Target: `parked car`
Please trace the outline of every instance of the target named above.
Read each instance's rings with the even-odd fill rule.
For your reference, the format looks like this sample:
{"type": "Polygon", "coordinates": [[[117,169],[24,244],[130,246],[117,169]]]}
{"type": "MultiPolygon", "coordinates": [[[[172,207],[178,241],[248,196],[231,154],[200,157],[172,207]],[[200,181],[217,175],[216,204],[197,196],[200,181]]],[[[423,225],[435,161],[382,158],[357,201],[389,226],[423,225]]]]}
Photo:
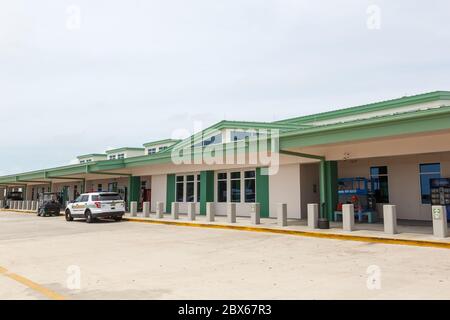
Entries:
{"type": "Polygon", "coordinates": [[[125,213],[125,204],[120,195],[115,192],[95,192],[93,193],[88,193],[82,194],[76,199],[68,204],[65,210],[65,217],[67,221],[71,221],[75,218],[85,218],[87,223],[92,223],[97,218],[111,218],[117,221],[120,221],[125,213]]]}
{"type": "Polygon", "coordinates": [[[46,215],[55,216],[60,216],[61,206],[59,199],[59,193],[46,192],[44,193],[40,193],[39,195],[38,206],[38,211],[37,215],[40,216],[48,216],[46,215]]]}

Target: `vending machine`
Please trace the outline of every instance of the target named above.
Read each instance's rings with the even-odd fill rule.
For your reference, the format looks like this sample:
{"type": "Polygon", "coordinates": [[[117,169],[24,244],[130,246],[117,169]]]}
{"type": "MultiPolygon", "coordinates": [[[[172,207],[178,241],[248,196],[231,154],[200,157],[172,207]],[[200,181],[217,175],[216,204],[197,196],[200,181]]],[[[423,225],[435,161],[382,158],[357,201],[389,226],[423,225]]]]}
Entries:
{"type": "Polygon", "coordinates": [[[438,179],[431,179],[430,181],[431,201],[432,205],[439,205],[446,206],[447,213],[447,217],[450,221],[450,178],[440,178],[438,179]]]}

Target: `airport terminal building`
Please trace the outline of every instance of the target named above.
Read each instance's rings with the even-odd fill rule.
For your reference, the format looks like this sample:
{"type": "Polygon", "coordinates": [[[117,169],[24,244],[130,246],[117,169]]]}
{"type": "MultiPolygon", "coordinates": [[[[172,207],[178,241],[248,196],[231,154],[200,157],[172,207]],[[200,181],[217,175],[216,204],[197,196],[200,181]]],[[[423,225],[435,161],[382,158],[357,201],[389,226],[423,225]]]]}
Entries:
{"type": "Polygon", "coordinates": [[[206,202],[214,202],[216,215],[225,215],[227,202],[236,203],[237,216],[249,216],[252,203],[261,203],[261,217],[274,217],[277,203],[287,203],[288,218],[305,219],[307,203],[320,203],[321,212],[331,220],[336,220],[342,203],[354,203],[364,219],[370,219],[368,212],[380,215],[380,206],[387,203],[397,205],[397,219],[431,221],[431,204],[450,205],[450,92],[439,91],[274,122],[252,122],[222,121],[184,140],[170,139],[146,143],[141,147],[127,147],[79,156],[77,164],[22,173],[0,177],[0,198],[6,199],[14,191],[21,193],[24,200],[36,200],[40,192],[59,192],[64,202],[74,200],[80,193],[96,191],[118,191],[127,202],[150,202],[151,210],[155,210],[157,202],[164,202],[166,212],[170,212],[172,202],[180,202],[180,212],[187,211],[187,203],[195,203],[198,215],[206,214],[206,202]]]}

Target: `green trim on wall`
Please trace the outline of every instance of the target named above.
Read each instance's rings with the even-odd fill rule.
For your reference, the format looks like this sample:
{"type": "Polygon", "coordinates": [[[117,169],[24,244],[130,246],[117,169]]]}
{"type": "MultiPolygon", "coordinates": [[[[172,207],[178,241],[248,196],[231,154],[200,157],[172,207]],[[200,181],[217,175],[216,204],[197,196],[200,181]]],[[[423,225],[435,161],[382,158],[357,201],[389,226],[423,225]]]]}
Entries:
{"type": "Polygon", "coordinates": [[[139,205],[140,195],[141,181],[140,176],[130,176],[129,181],[128,204],[130,209],[130,204],[132,201],[136,201],[139,205]]]}
{"type": "Polygon", "coordinates": [[[261,172],[262,168],[256,168],[256,202],[261,204],[260,205],[260,216],[265,218],[269,217],[270,208],[269,205],[269,175],[263,175],[261,172]]]}
{"type": "Polygon", "coordinates": [[[209,202],[214,202],[214,171],[201,171],[200,176],[200,215],[206,215],[206,203],[209,202]]]}
{"type": "Polygon", "coordinates": [[[167,213],[171,213],[171,203],[175,201],[175,174],[167,174],[166,193],[166,211],[167,213]]]}
{"type": "Polygon", "coordinates": [[[369,119],[336,124],[295,131],[280,135],[280,149],[312,146],[335,143],[356,141],[361,140],[427,132],[432,132],[450,129],[450,107],[441,107],[441,108],[429,110],[412,112],[403,114],[385,116],[369,119]]]}

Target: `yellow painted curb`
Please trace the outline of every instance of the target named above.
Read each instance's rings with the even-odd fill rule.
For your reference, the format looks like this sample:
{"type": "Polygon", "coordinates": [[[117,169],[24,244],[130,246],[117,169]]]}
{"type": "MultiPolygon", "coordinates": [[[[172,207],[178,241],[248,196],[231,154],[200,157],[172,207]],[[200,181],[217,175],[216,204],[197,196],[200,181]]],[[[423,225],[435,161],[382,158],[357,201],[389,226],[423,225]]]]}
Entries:
{"type": "Polygon", "coordinates": [[[14,280],[39,293],[53,300],[65,300],[66,298],[58,293],[55,292],[26,278],[17,274],[9,272],[8,270],[2,267],[0,267],[0,274],[14,280]]]}
{"type": "Polygon", "coordinates": [[[330,233],[314,232],[294,230],[279,229],[263,227],[257,227],[233,225],[227,225],[196,223],[176,221],[158,220],[144,219],[129,217],[124,217],[123,220],[133,222],[170,225],[192,227],[219,229],[239,230],[244,231],[259,232],[290,235],[328,239],[363,242],[389,244],[414,246],[423,247],[429,247],[446,249],[450,249],[450,243],[440,242],[435,241],[417,240],[387,238],[371,236],[364,236],[330,233]]]}

